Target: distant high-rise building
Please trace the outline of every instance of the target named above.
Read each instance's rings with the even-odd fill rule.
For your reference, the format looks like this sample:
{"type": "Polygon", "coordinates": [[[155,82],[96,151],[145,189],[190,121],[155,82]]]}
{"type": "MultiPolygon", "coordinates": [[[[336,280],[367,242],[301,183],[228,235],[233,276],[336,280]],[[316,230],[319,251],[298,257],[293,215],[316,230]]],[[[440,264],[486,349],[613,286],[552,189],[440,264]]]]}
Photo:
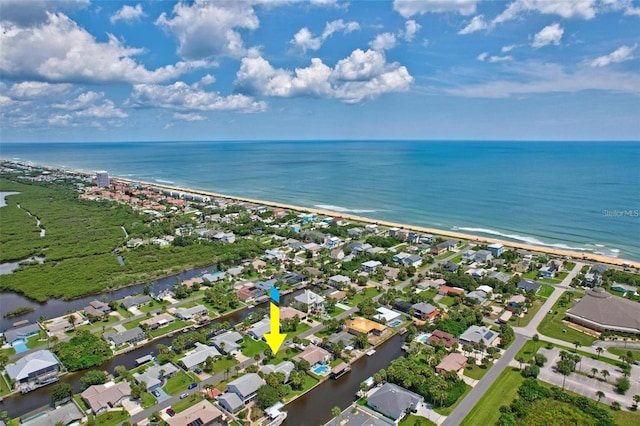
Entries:
{"type": "Polygon", "coordinates": [[[98,187],[109,187],[109,181],[108,172],[106,171],[97,171],[96,174],[96,182],[98,187]]]}

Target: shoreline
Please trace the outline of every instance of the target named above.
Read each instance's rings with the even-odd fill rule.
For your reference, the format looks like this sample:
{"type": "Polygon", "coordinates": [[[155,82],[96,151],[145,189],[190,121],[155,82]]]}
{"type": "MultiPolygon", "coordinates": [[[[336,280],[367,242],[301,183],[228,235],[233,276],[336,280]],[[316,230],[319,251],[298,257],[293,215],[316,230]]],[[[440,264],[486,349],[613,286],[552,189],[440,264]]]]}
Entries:
{"type": "MultiPolygon", "coordinates": [[[[489,244],[498,243],[508,248],[522,249],[534,252],[544,253],[564,257],[568,257],[578,260],[584,260],[621,266],[627,266],[640,269],[640,261],[610,257],[604,255],[565,249],[561,249],[483,236],[408,224],[379,219],[375,219],[357,215],[312,207],[306,207],[273,201],[263,200],[240,196],[236,196],[198,189],[187,188],[171,184],[152,182],[110,175],[110,179],[115,179],[119,181],[138,184],[181,192],[185,192],[230,200],[250,203],[308,213],[314,213],[319,215],[337,217],[360,222],[398,228],[432,234],[439,236],[489,244]]],[[[93,177],[94,173],[76,169],[43,165],[36,165],[32,162],[34,166],[52,170],[60,170],[86,176],[93,177]]],[[[2,160],[15,163],[23,163],[22,161],[2,160]]]]}

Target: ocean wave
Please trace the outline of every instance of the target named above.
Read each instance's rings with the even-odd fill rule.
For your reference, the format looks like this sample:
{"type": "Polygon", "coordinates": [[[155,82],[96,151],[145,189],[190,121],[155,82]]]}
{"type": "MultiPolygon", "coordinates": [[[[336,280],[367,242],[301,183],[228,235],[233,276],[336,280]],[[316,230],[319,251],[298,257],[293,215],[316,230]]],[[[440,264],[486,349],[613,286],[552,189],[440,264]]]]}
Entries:
{"type": "Polygon", "coordinates": [[[335,211],[341,213],[373,213],[378,210],[362,209],[352,209],[344,207],[334,205],[322,204],[315,204],[314,207],[325,210],[335,211]]]}
{"type": "MultiPolygon", "coordinates": [[[[484,228],[462,227],[453,226],[453,230],[458,231],[463,231],[493,235],[523,242],[528,244],[554,248],[568,250],[588,252],[592,252],[598,254],[603,254],[596,251],[596,249],[583,246],[572,246],[562,243],[547,243],[534,237],[527,236],[523,236],[516,234],[510,234],[490,229],[484,228]]],[[[613,252],[618,249],[611,249],[607,251],[613,252]]],[[[605,254],[608,256],[616,257],[610,254],[605,254]]]]}
{"type": "Polygon", "coordinates": [[[154,181],[159,183],[170,184],[172,185],[176,183],[174,181],[166,180],[158,178],[154,178],[154,181]]]}

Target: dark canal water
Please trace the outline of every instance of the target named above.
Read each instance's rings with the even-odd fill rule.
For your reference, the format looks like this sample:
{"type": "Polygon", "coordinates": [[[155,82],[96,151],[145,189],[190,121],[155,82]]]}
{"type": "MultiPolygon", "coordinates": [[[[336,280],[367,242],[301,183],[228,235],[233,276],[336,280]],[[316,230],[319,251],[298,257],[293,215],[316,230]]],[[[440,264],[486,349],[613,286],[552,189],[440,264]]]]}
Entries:
{"type": "Polygon", "coordinates": [[[357,399],[355,395],[359,389],[360,383],[380,370],[387,367],[392,360],[405,355],[401,348],[404,340],[402,336],[396,335],[376,349],[376,353],[371,356],[364,356],[352,365],[352,371],[337,380],[328,380],[310,392],[286,406],[284,410],[288,412],[288,416],[283,425],[288,426],[314,426],[323,425],[332,418],[331,409],[336,406],[344,409],[357,399]]]}

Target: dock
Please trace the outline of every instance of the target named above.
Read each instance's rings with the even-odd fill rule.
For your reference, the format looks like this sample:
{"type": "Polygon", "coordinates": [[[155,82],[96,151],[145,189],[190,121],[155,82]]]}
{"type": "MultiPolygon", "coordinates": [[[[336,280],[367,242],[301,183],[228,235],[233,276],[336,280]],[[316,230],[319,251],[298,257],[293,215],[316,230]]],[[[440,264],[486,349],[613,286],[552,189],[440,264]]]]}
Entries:
{"type": "Polygon", "coordinates": [[[341,377],[345,374],[352,370],[351,369],[350,365],[344,362],[341,362],[341,363],[334,367],[331,371],[331,378],[335,380],[341,377]]]}
{"type": "Polygon", "coordinates": [[[376,353],[376,350],[374,349],[370,349],[370,350],[366,352],[367,357],[368,356],[371,356],[376,353]]]}

